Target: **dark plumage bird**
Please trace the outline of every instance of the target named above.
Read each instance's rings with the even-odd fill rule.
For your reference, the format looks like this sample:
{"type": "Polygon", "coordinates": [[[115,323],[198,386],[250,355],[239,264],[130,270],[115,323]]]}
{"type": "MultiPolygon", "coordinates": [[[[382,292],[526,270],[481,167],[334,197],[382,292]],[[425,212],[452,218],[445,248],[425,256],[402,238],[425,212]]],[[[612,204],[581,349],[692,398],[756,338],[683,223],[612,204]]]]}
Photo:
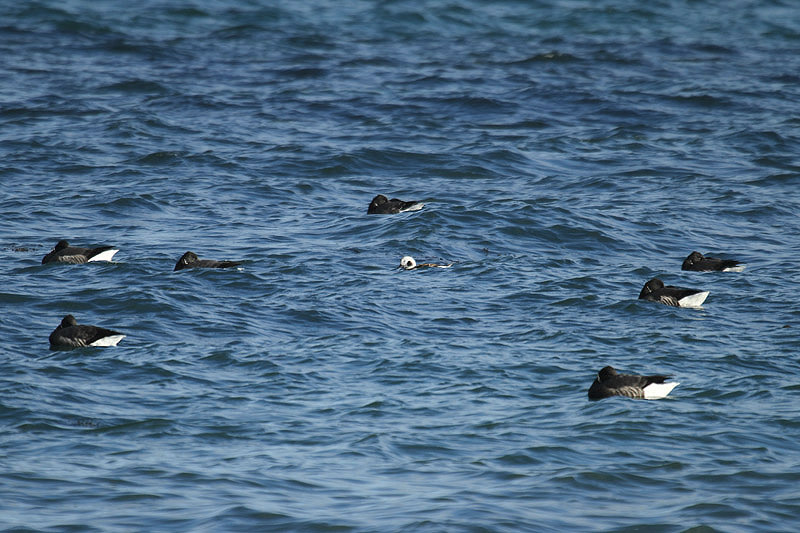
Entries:
{"type": "Polygon", "coordinates": [[[178,261],[173,271],[192,268],[226,268],[238,266],[242,262],[234,261],[222,261],[199,259],[197,255],[190,251],[187,251],[178,261]]]}
{"type": "Polygon", "coordinates": [[[739,261],[727,259],[722,259],[711,257],[707,257],[696,251],[694,251],[683,261],[682,270],[691,271],[730,271],[739,272],[745,268],[739,261]]]}
{"type": "Polygon", "coordinates": [[[653,278],[646,283],[637,298],[661,303],[667,305],[679,307],[700,307],[710,293],[706,291],[670,286],[665,286],[663,282],[657,278],[653,278]]]}
{"type": "Polygon", "coordinates": [[[404,201],[394,198],[390,200],[384,195],[379,194],[373,198],[368,208],[367,214],[395,214],[408,211],[416,211],[422,208],[424,204],[420,202],[411,201],[411,202],[404,201]]]}
{"type": "Polygon", "coordinates": [[[665,382],[671,376],[657,375],[646,376],[619,374],[612,366],[606,366],[598,372],[597,376],[588,391],[589,400],[597,400],[614,396],[622,396],[639,399],[658,399],[666,397],[679,383],[675,382],[665,382]]]}
{"type": "Polygon", "coordinates": [[[115,346],[125,335],[105,328],[89,325],[79,325],[73,315],[69,314],[64,317],[59,326],[49,335],[49,341],[52,348],[73,348],[89,346],[115,346]]]}
{"type": "Polygon", "coordinates": [[[86,248],[69,246],[69,243],[65,240],[60,240],[52,250],[42,260],[42,264],[54,262],[60,262],[76,264],[97,261],[110,261],[114,254],[120,251],[110,246],[103,246],[95,248],[86,248]]]}

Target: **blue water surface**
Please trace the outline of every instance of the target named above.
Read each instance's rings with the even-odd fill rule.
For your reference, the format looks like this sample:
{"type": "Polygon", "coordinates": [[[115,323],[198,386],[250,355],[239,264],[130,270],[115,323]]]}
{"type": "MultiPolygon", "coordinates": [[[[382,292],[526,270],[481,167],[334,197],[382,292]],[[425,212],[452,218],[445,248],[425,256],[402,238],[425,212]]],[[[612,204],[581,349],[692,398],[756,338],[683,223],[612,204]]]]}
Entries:
{"type": "Polygon", "coordinates": [[[0,256],[3,262],[0,333],[0,528],[4,531],[353,531],[538,531],[796,531],[800,509],[800,309],[797,305],[800,239],[800,9],[788,0],[437,1],[365,0],[290,2],[212,0],[207,2],[38,0],[3,4],[0,32],[0,256]],[[606,364],[625,372],[670,374],[681,384],[663,401],[587,400],[595,373],[606,364]],[[46,338],[67,313],[128,335],[117,347],[51,352],[46,338]],[[672,308],[636,299],[643,284],[655,276],[670,284],[711,291],[702,309],[672,308]],[[80,246],[115,245],[115,262],[80,265],[40,264],[59,238],[80,246]],[[683,273],[680,262],[693,250],[747,263],[742,273],[683,273]],[[367,204],[377,193],[426,203],[422,211],[389,216],[366,215],[367,204]],[[188,249],[203,258],[243,260],[240,269],[173,271],[176,260],[188,249]],[[422,261],[456,261],[451,269],[397,270],[404,254],[422,261]]]}

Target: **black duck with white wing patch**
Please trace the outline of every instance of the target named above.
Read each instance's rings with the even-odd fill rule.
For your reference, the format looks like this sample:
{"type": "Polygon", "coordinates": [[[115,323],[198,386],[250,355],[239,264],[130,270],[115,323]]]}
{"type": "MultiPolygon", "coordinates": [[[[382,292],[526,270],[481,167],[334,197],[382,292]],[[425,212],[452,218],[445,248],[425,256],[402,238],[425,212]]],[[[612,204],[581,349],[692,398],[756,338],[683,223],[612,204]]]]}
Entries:
{"type": "Polygon", "coordinates": [[[619,374],[612,366],[606,366],[598,372],[597,376],[588,391],[589,400],[597,400],[615,396],[620,396],[638,399],[658,399],[666,397],[679,383],[665,381],[671,377],[664,375],[637,375],[619,374]]]}
{"type": "Polygon", "coordinates": [[[79,264],[96,261],[111,261],[113,255],[119,251],[111,246],[103,246],[95,248],[87,248],[71,246],[66,240],[60,240],[52,250],[42,260],[42,264],[57,262],[75,264],[79,264]]]}
{"type": "Polygon", "coordinates": [[[661,303],[666,305],[678,307],[700,307],[710,293],[708,291],[670,286],[665,286],[663,282],[657,278],[653,278],[646,283],[637,298],[661,303]]]}
{"type": "Polygon", "coordinates": [[[226,268],[239,266],[242,262],[234,261],[220,261],[203,259],[199,259],[197,255],[190,251],[187,251],[178,261],[173,271],[178,271],[183,269],[198,268],[226,268]]]}
{"type": "Polygon", "coordinates": [[[52,349],[67,349],[90,346],[115,346],[125,335],[115,331],[100,327],[91,325],[79,325],[73,315],[65,315],[60,324],[49,336],[49,342],[52,349]]]}
{"type": "Polygon", "coordinates": [[[383,195],[379,194],[373,198],[368,208],[367,213],[370,214],[395,214],[403,212],[420,210],[424,205],[423,203],[414,201],[403,201],[396,198],[390,199],[383,195]]]}
{"type": "Polygon", "coordinates": [[[685,271],[700,271],[705,272],[712,271],[735,272],[741,272],[745,267],[739,261],[728,259],[722,259],[704,256],[696,251],[694,251],[684,260],[681,268],[685,271]]]}

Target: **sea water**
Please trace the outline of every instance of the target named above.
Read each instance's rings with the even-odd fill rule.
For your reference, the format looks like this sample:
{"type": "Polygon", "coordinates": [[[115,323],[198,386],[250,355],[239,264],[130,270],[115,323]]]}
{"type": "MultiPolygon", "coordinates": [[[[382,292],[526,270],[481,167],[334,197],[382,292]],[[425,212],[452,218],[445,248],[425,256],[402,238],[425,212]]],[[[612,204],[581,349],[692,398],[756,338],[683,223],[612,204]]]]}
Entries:
{"type": "Polygon", "coordinates": [[[355,1],[44,1],[4,3],[0,23],[0,256],[3,262],[0,333],[0,523],[3,531],[742,531],[795,531],[800,513],[800,309],[797,304],[800,243],[800,10],[790,1],[355,1]],[[665,400],[588,400],[586,393],[598,370],[608,364],[625,373],[668,374],[681,383],[665,400]],[[127,335],[117,347],[51,351],[46,338],[66,314],[127,335]],[[672,285],[711,291],[701,309],[678,309],[636,299],[644,283],[655,276],[672,285]],[[120,250],[111,262],[80,265],[40,264],[60,238],[78,246],[112,245],[120,250]],[[692,251],[746,262],[741,273],[681,272],[680,263],[692,251]],[[367,204],[378,194],[426,203],[421,211],[388,216],[366,215],[367,204]],[[239,268],[173,271],[177,259],[189,249],[204,259],[244,261],[239,268]],[[455,262],[451,269],[398,270],[405,254],[421,262],[455,262]]]}

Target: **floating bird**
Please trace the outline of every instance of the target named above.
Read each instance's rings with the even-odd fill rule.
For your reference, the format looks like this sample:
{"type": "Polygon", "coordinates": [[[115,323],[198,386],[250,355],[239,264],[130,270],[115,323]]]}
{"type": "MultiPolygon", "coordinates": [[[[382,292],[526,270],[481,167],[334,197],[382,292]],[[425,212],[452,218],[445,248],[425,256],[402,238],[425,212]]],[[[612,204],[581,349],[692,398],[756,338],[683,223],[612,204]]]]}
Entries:
{"type": "Polygon", "coordinates": [[[680,383],[676,382],[664,382],[672,376],[656,375],[646,376],[619,374],[612,366],[606,366],[598,372],[597,376],[588,391],[589,400],[597,400],[614,396],[622,396],[639,399],[659,399],[664,398],[680,383]]]}
{"type": "Polygon", "coordinates": [[[399,268],[407,270],[412,270],[422,268],[429,268],[433,267],[438,268],[448,268],[452,266],[453,262],[446,264],[427,263],[417,264],[413,257],[409,256],[404,256],[401,260],[399,268]]]}
{"type": "Polygon", "coordinates": [[[390,200],[384,195],[379,194],[373,198],[368,208],[367,214],[395,214],[403,212],[420,210],[424,205],[423,203],[411,201],[411,202],[404,201],[394,198],[390,200]]]}
{"type": "Polygon", "coordinates": [[[696,251],[694,251],[683,261],[682,270],[691,271],[705,271],[740,272],[744,270],[744,265],[741,265],[739,261],[727,259],[720,259],[712,257],[707,257],[696,251]]]}
{"type": "Polygon", "coordinates": [[[119,251],[111,246],[103,246],[95,248],[86,248],[69,246],[69,243],[65,240],[60,240],[52,250],[42,260],[42,264],[54,262],[61,262],[75,264],[97,261],[111,261],[112,257],[119,251]]]}
{"type": "Polygon", "coordinates": [[[666,305],[680,307],[700,307],[709,294],[709,291],[703,291],[695,289],[682,288],[671,286],[665,286],[663,282],[657,278],[653,278],[646,283],[640,293],[638,298],[646,300],[658,302],[666,305]]]}
{"type": "Polygon", "coordinates": [[[199,259],[197,255],[190,251],[188,251],[177,261],[174,271],[191,268],[225,268],[238,266],[242,262],[234,261],[222,261],[199,259]]]}
{"type": "Polygon", "coordinates": [[[49,335],[49,341],[52,348],[73,348],[89,346],[117,346],[115,345],[126,336],[121,333],[100,327],[89,325],[79,325],[73,315],[69,314],[64,317],[59,326],[49,335]]]}

